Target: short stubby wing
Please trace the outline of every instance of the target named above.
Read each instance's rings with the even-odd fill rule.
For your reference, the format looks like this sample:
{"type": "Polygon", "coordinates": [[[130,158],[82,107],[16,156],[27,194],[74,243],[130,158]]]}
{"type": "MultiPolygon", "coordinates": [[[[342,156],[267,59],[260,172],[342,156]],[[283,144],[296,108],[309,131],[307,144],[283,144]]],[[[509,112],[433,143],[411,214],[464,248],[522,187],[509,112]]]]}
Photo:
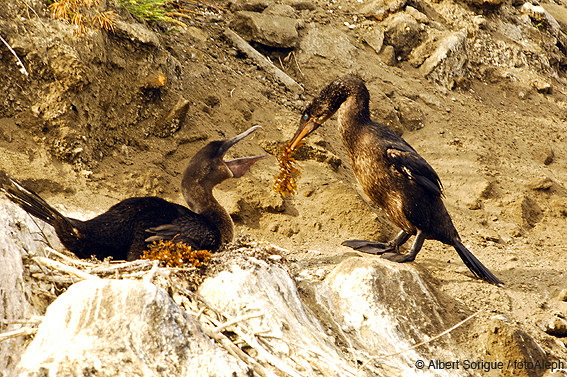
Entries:
{"type": "Polygon", "coordinates": [[[387,149],[387,155],[390,162],[399,173],[416,182],[426,190],[438,196],[441,196],[443,188],[439,177],[432,167],[418,154],[409,146],[401,145],[390,145],[387,149]]]}
{"type": "Polygon", "coordinates": [[[168,241],[181,242],[186,244],[197,250],[204,250],[215,251],[219,249],[220,245],[220,231],[214,226],[208,223],[203,217],[188,210],[170,223],[151,228],[146,230],[149,236],[145,241],[152,242],[161,240],[168,241]]]}

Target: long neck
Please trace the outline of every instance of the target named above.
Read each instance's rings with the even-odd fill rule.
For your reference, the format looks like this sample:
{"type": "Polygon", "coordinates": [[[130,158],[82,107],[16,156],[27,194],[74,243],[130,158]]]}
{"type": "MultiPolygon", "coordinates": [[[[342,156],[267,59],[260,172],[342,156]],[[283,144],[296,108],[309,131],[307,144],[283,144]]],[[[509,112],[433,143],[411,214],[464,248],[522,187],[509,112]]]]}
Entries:
{"type": "Polygon", "coordinates": [[[207,221],[218,229],[221,235],[221,243],[224,244],[232,241],[234,233],[234,224],[230,215],[213,196],[212,189],[205,188],[197,182],[184,179],[182,182],[182,193],[190,209],[194,212],[203,216],[207,221]]]}
{"type": "Polygon", "coordinates": [[[338,110],[338,117],[351,124],[367,123],[370,119],[369,102],[369,94],[366,87],[357,85],[355,86],[347,86],[345,89],[346,95],[338,110]]]}
{"type": "Polygon", "coordinates": [[[207,207],[204,211],[200,213],[203,216],[212,224],[217,227],[220,232],[221,238],[221,244],[229,243],[233,240],[234,232],[234,224],[230,215],[226,209],[220,205],[216,199],[212,195],[207,199],[208,203],[207,207]]]}
{"type": "Polygon", "coordinates": [[[359,134],[359,128],[364,125],[370,123],[369,96],[367,90],[359,91],[350,91],[344,102],[341,103],[338,112],[338,129],[345,145],[347,149],[354,144],[356,139],[359,134]]]}

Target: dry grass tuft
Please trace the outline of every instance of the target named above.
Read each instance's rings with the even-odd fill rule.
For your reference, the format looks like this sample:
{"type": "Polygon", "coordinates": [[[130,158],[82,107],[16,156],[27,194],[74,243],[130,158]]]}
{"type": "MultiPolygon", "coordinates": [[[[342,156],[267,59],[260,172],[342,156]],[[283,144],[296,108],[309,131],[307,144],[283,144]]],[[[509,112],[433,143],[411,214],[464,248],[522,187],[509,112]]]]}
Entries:
{"type": "Polygon", "coordinates": [[[49,7],[52,17],[56,19],[60,19],[76,26],[76,35],[85,35],[90,27],[94,27],[108,31],[114,32],[114,26],[119,16],[112,11],[101,11],[94,9],[100,5],[100,0],[59,0],[52,3],[49,7]]]}

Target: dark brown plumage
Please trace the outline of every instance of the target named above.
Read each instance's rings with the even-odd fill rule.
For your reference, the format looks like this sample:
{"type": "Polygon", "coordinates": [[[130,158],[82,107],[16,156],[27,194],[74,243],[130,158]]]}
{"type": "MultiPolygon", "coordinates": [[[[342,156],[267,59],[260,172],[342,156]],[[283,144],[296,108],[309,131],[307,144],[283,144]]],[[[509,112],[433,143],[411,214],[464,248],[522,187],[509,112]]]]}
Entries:
{"type": "Polygon", "coordinates": [[[370,119],[369,104],[369,92],[361,80],[349,76],[334,81],[322,90],[320,94],[312,100],[303,113],[298,130],[290,143],[293,149],[303,137],[307,136],[338,111],[338,128],[355,174],[364,191],[375,203],[381,207],[392,222],[403,230],[390,242],[382,243],[363,240],[349,240],[342,244],[366,253],[381,254],[383,258],[398,262],[413,261],[420,250],[425,239],[434,239],[454,247],[465,264],[476,276],[494,284],[502,284],[462,243],[442,200],[442,185],[439,177],[433,169],[411,146],[387,127],[370,119]],[[408,240],[411,235],[416,235],[413,245],[406,254],[399,253],[399,247],[408,240]]]}
{"type": "Polygon", "coordinates": [[[182,182],[182,192],[189,208],[155,197],[137,197],[125,199],[113,206],[106,212],[92,219],[85,221],[65,217],[36,194],[11,177],[6,172],[0,171],[0,189],[10,199],[29,213],[53,226],[62,244],[69,250],[81,258],[95,256],[100,259],[110,256],[116,259],[133,260],[139,258],[149,242],[162,239],[185,243],[197,250],[205,250],[216,251],[222,244],[232,241],[234,228],[232,220],[227,211],[217,202],[212,193],[213,187],[228,178],[238,178],[245,174],[251,165],[266,155],[224,161],[223,159],[228,149],[260,127],[256,126],[233,138],[209,143],[195,154],[184,171],[182,182]]]}

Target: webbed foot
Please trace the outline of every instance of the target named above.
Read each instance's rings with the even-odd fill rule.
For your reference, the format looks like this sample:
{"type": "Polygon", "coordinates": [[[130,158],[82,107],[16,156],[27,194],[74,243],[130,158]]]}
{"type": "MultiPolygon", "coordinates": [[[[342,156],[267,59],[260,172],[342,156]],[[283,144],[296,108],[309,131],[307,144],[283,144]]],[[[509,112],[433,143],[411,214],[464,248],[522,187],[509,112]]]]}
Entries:
{"type": "Polygon", "coordinates": [[[415,259],[415,255],[411,255],[410,253],[404,254],[397,253],[393,252],[389,252],[381,255],[381,259],[382,258],[395,262],[401,263],[414,261],[415,259]]]}
{"type": "Polygon", "coordinates": [[[371,254],[378,255],[390,252],[396,253],[397,248],[390,243],[383,243],[371,241],[363,240],[347,240],[342,243],[343,247],[344,246],[350,247],[358,251],[371,254]]]}

